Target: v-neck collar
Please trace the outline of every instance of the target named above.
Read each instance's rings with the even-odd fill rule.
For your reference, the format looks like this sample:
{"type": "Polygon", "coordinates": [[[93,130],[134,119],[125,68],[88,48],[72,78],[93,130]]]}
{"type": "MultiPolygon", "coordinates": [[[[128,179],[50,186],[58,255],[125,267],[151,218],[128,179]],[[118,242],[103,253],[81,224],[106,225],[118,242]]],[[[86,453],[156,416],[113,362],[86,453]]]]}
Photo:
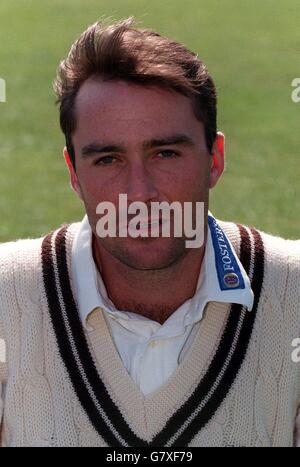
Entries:
{"type": "Polygon", "coordinates": [[[129,374],[124,366],[111,337],[102,309],[98,308],[92,314],[89,321],[90,329],[88,336],[91,352],[100,375],[109,392],[116,400],[118,405],[122,408],[127,419],[134,430],[147,440],[151,440],[167,421],[170,415],[181,405],[187,394],[191,394],[195,389],[213,357],[216,346],[219,342],[230,311],[231,304],[211,302],[206,307],[205,314],[191,347],[183,360],[166,382],[154,391],[146,395],[142,393],[129,374]]]}

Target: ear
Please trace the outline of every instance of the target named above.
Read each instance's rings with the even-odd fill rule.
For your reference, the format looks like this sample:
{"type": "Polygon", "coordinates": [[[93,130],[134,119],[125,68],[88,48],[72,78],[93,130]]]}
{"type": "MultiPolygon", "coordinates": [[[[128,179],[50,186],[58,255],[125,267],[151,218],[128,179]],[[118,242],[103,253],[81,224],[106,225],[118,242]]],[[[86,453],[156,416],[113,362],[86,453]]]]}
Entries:
{"type": "Polygon", "coordinates": [[[67,165],[69,171],[70,179],[70,183],[73,189],[82,201],[83,199],[82,194],[80,186],[77,175],[72,162],[69,154],[66,147],[65,147],[63,151],[65,161],[67,165]]]}
{"type": "Polygon", "coordinates": [[[217,135],[212,149],[212,160],[210,174],[210,188],[212,188],[216,185],[224,170],[224,156],[225,138],[223,133],[217,131],[217,135]]]}

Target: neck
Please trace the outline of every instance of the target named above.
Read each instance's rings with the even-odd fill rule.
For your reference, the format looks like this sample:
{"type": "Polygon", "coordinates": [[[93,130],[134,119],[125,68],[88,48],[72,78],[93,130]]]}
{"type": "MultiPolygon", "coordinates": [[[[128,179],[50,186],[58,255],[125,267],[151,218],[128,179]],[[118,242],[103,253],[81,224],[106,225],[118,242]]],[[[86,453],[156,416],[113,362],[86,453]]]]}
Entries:
{"type": "Polygon", "coordinates": [[[97,241],[93,236],[93,249],[94,259],[103,279],[109,297],[118,310],[131,311],[163,324],[173,312],[187,300],[194,296],[196,289],[199,275],[204,256],[205,244],[200,249],[191,249],[178,261],[167,268],[156,270],[137,270],[129,267],[117,259],[104,249],[97,241]]]}

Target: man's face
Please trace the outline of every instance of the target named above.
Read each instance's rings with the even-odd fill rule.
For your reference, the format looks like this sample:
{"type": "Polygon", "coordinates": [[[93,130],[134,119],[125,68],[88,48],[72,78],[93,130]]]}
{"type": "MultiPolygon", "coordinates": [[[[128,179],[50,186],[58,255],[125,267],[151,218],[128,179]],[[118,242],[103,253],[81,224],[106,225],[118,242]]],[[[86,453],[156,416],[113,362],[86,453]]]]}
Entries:
{"type": "Polygon", "coordinates": [[[141,201],[150,206],[151,202],[192,202],[201,201],[208,205],[209,188],[215,185],[223,169],[223,142],[222,135],[218,136],[214,151],[214,156],[210,155],[206,147],[203,124],[194,116],[191,100],[178,93],[154,86],[149,87],[118,81],[102,81],[95,79],[89,79],[82,85],[76,98],[75,110],[77,123],[73,138],[76,161],[76,174],[69,162],[72,186],[83,201],[97,244],[123,263],[136,269],[161,269],[169,266],[187,253],[184,238],[130,238],[99,238],[96,233],[96,224],[100,217],[96,213],[96,207],[100,202],[109,201],[118,206],[119,194],[127,194],[128,202],[141,201]]]}

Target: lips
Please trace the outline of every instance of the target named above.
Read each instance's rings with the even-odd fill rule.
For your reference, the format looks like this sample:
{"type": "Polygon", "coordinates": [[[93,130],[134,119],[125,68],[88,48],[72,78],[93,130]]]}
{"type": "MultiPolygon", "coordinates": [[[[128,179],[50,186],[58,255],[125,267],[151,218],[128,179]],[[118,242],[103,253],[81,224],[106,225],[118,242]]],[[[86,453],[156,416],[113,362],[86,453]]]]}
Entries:
{"type": "Polygon", "coordinates": [[[142,237],[154,237],[156,238],[162,236],[162,231],[163,225],[169,220],[165,218],[153,219],[136,219],[136,221],[132,223],[133,216],[130,220],[129,218],[127,225],[122,223],[119,227],[119,236],[122,237],[127,237],[127,236],[135,238],[142,237]]]}

